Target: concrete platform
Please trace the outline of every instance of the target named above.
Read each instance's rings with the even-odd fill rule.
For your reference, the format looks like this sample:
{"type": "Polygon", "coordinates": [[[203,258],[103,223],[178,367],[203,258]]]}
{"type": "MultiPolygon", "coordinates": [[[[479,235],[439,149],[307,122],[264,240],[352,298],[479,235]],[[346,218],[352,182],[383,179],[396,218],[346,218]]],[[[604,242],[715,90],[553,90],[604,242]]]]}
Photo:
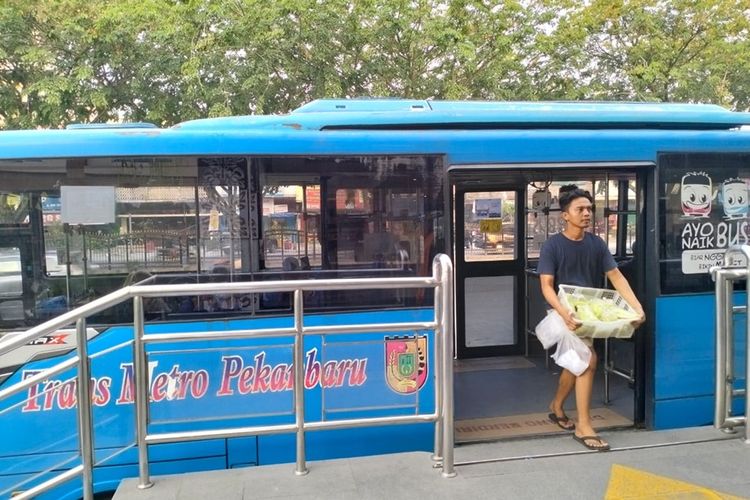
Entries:
{"type": "Polygon", "coordinates": [[[325,499],[390,499],[454,498],[555,499],[649,498],[740,498],[750,496],[750,446],[740,438],[744,429],[740,428],[738,434],[730,436],[708,427],[666,431],[616,431],[601,433],[614,448],[609,452],[590,452],[567,435],[458,446],[455,451],[457,476],[449,479],[442,478],[439,469],[434,468],[429,453],[420,452],[315,462],[308,463],[309,475],[295,477],[293,464],[274,465],[173,476],[154,477],[154,487],[138,491],[136,478],[124,480],[114,496],[114,500],[179,500],[206,499],[227,500],[320,498],[325,499]],[[538,458],[521,458],[532,454],[538,458]]]}

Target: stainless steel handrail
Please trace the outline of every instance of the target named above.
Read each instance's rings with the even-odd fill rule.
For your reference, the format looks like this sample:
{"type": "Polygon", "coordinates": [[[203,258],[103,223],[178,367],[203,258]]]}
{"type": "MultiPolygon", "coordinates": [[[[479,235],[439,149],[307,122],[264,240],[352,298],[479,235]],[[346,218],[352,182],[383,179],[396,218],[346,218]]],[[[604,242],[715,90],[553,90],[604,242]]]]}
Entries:
{"type": "MultiPolygon", "coordinates": [[[[750,308],[750,244],[727,248],[722,266],[713,267],[710,272],[715,281],[716,311],[715,319],[716,339],[716,367],[714,428],[734,433],[734,427],[745,425],[744,443],[750,444],[750,428],[748,417],[750,413],[750,397],[747,390],[734,390],[734,383],[736,379],[734,373],[734,315],[747,312],[750,308]],[[746,280],[746,306],[733,306],[733,282],[746,280]],[[732,417],[733,396],[745,395],[745,417],[732,417]],[[744,256],[746,264],[744,268],[734,266],[736,256],[744,256]]],[[[746,323],[746,385],[750,387],[750,317],[746,323]]]]}
{"type": "Polygon", "coordinates": [[[0,342],[0,355],[32,342],[38,338],[75,323],[77,335],[77,355],[0,391],[0,400],[22,391],[42,380],[77,366],[79,447],[81,465],[60,474],[14,497],[20,499],[30,498],[78,476],[83,477],[83,499],[93,499],[93,417],[90,394],[90,358],[87,351],[86,318],[128,300],[133,299],[134,331],[133,351],[137,441],[139,461],[139,488],[151,487],[148,458],[148,444],[194,440],[220,436],[227,437],[293,432],[297,434],[295,475],[307,474],[305,455],[305,431],[425,422],[435,422],[435,448],[433,458],[442,461],[443,477],[455,477],[453,449],[453,266],[448,256],[441,254],[433,259],[432,276],[407,278],[338,279],[160,285],[132,285],[116,291],[19,334],[4,336],[0,342]],[[294,382],[295,424],[154,434],[147,434],[149,415],[147,344],[169,341],[189,341],[227,339],[230,332],[191,332],[165,335],[145,333],[143,298],[207,294],[269,293],[267,292],[293,292],[294,328],[231,331],[231,338],[274,337],[294,335],[294,382]],[[401,331],[432,330],[436,333],[433,344],[435,364],[435,411],[430,414],[316,422],[304,422],[304,362],[303,341],[304,335],[401,331]],[[435,290],[434,319],[430,322],[344,325],[304,327],[303,292],[326,290],[391,289],[431,288],[435,290]]]}

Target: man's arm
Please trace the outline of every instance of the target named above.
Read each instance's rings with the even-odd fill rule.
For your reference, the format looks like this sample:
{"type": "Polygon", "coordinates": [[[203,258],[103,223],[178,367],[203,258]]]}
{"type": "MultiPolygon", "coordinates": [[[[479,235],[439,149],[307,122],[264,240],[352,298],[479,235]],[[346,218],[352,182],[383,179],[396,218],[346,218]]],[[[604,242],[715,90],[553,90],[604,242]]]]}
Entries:
{"type": "Polygon", "coordinates": [[[567,327],[572,331],[578,328],[582,323],[576,319],[573,313],[563,306],[554,290],[554,275],[542,274],[541,273],[540,278],[542,294],[549,305],[558,312],[565,322],[567,327]]]}
{"type": "Polygon", "coordinates": [[[645,321],[645,314],[642,306],[635,295],[631,287],[626,279],[618,268],[614,268],[606,273],[608,279],[615,289],[625,300],[641,317],[633,323],[637,326],[645,321]]]}

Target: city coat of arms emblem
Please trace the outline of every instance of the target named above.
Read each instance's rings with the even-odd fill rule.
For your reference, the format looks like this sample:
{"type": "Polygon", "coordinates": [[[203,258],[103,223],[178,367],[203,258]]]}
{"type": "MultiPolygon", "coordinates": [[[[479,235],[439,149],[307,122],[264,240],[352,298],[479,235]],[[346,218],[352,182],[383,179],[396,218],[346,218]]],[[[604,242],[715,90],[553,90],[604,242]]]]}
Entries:
{"type": "Polygon", "coordinates": [[[402,394],[410,394],[419,390],[424,384],[427,378],[427,335],[422,335],[414,337],[385,337],[385,357],[386,379],[389,387],[396,392],[402,394]]]}

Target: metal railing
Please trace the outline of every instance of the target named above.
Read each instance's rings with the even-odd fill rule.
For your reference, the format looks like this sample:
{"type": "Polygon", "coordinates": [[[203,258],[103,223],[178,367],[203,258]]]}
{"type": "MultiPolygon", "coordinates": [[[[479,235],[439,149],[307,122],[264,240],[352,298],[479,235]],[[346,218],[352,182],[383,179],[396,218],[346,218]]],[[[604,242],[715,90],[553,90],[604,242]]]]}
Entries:
{"type": "MultiPolygon", "coordinates": [[[[730,432],[734,432],[734,427],[745,425],[745,443],[750,444],[750,431],[748,423],[748,415],[750,415],[750,400],[747,389],[735,389],[734,384],[737,379],[734,364],[735,325],[734,318],[735,314],[747,314],[750,308],[750,246],[742,245],[729,248],[725,253],[723,266],[711,268],[711,273],[715,281],[716,307],[716,388],[714,427],[730,432]],[[735,306],[733,300],[734,281],[746,281],[747,301],[745,306],[735,306]],[[733,398],[745,395],[745,416],[732,416],[733,398]],[[737,267],[735,259],[740,256],[745,256],[746,267],[737,267]]],[[[750,321],[746,321],[746,369],[745,373],[746,387],[750,385],[750,337],[750,321]]]]}
{"type": "MultiPolygon", "coordinates": [[[[625,379],[630,384],[635,384],[635,372],[634,368],[625,368],[616,366],[615,361],[612,357],[612,344],[610,340],[615,342],[619,339],[604,338],[603,361],[604,382],[603,387],[604,395],[603,400],[606,405],[610,404],[611,400],[610,394],[611,378],[612,375],[625,379]]],[[[627,340],[619,340],[622,342],[627,340]]]]}
{"type": "Polygon", "coordinates": [[[0,400],[8,398],[69,369],[77,367],[78,421],[80,464],[15,496],[19,500],[33,497],[81,475],[83,481],[83,498],[88,500],[93,498],[93,470],[94,462],[92,406],[90,384],[90,358],[87,348],[86,318],[128,300],[133,299],[134,351],[134,382],[139,475],[138,487],[142,489],[152,486],[149,469],[148,445],[214,438],[226,438],[296,432],[296,454],[295,475],[307,474],[305,451],[305,433],[309,431],[428,422],[435,422],[433,460],[442,462],[442,477],[454,477],[453,350],[453,266],[448,256],[442,254],[435,257],[431,277],[307,280],[160,285],[135,285],[121,289],[19,334],[3,338],[0,342],[0,356],[75,322],[77,334],[77,355],[0,391],[0,400]],[[293,393],[295,416],[294,424],[226,428],[168,433],[148,433],[149,415],[148,361],[145,345],[163,342],[265,338],[294,335],[293,358],[293,393]],[[304,412],[304,364],[303,340],[306,335],[417,331],[430,329],[436,333],[433,351],[435,362],[435,408],[434,413],[327,421],[306,422],[304,412]],[[294,325],[290,328],[196,332],[161,334],[145,332],[143,299],[201,294],[267,293],[265,292],[293,292],[294,325]],[[323,290],[394,289],[433,288],[435,297],[433,321],[325,326],[304,326],[303,292],[323,290]]]}

